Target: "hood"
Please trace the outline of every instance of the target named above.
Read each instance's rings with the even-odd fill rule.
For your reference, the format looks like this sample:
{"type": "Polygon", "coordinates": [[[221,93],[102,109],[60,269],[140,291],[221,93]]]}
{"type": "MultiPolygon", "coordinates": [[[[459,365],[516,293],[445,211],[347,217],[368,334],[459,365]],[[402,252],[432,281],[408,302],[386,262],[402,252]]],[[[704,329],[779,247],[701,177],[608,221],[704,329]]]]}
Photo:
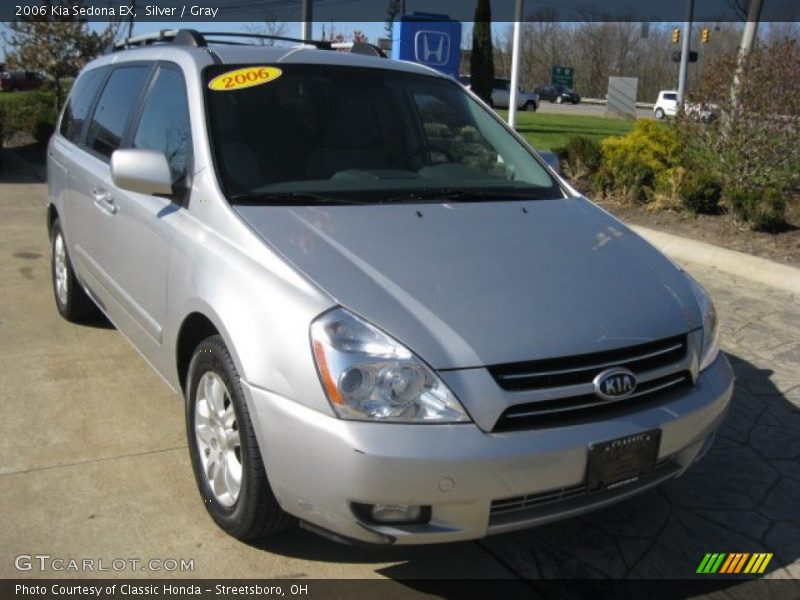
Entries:
{"type": "Polygon", "coordinates": [[[340,304],[389,333],[437,369],[465,368],[602,351],[681,334],[701,325],[699,310],[686,278],[677,267],[628,228],[584,198],[548,200],[471,203],[322,206],[234,206],[235,210],[277,252],[340,304]]]}

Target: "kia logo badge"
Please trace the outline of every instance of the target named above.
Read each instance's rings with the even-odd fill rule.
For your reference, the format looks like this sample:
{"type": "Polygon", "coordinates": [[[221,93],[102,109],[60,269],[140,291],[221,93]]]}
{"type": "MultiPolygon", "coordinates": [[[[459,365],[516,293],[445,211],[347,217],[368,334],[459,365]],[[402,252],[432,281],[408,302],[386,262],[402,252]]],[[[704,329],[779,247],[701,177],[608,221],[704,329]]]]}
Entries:
{"type": "Polygon", "coordinates": [[[619,367],[606,370],[598,374],[593,381],[596,395],[601,398],[608,400],[625,398],[634,392],[637,386],[637,381],[635,376],[629,369],[619,367]]]}

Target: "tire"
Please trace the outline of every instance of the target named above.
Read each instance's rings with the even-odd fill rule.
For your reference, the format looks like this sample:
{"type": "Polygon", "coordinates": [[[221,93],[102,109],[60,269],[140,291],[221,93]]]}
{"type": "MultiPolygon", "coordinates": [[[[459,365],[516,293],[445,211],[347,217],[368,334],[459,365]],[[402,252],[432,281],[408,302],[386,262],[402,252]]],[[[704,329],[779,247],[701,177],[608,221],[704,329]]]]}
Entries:
{"type": "Polygon", "coordinates": [[[665,117],[665,113],[663,109],[658,107],[655,111],[655,118],[659,120],[663,120],[665,117]]]}
{"type": "Polygon", "coordinates": [[[63,318],[71,322],[84,322],[95,316],[98,309],[77,280],[72,267],[60,221],[56,219],[52,225],[50,237],[51,243],[51,282],[53,287],[54,297],[58,311],[63,318]]]}
{"type": "Polygon", "coordinates": [[[563,98],[560,94],[558,97],[557,95],[555,102],[558,104],[562,104],[563,102],[563,98]]]}
{"type": "Polygon", "coordinates": [[[531,112],[535,112],[537,109],[536,103],[533,101],[528,101],[524,106],[524,110],[531,112]]]}
{"type": "Polygon", "coordinates": [[[293,524],[294,520],[281,509],[270,487],[236,367],[222,339],[216,334],[204,340],[196,348],[188,370],[186,390],[186,423],[189,451],[197,486],[209,514],[219,527],[235,538],[245,541],[266,537],[279,532],[293,524]]]}

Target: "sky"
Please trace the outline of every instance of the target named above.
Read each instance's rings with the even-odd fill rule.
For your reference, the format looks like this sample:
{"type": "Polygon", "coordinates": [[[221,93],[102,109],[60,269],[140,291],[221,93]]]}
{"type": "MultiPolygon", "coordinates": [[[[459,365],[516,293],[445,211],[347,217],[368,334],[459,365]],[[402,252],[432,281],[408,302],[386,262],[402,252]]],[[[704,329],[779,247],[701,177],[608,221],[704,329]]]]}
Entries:
{"type": "MultiPolygon", "coordinates": [[[[135,22],[133,35],[139,35],[164,29],[191,28],[201,31],[247,31],[246,27],[252,23],[226,22],[135,22]]],[[[354,30],[359,30],[366,34],[370,42],[375,43],[382,37],[386,37],[385,23],[374,22],[333,22],[337,33],[351,34],[354,30]]],[[[330,30],[331,23],[313,23],[312,36],[316,39],[321,39],[324,27],[327,34],[330,30]]],[[[497,39],[504,35],[511,23],[501,22],[492,23],[493,36],[497,39]]],[[[286,22],[286,36],[297,37],[301,36],[300,23],[296,22],[286,22]]],[[[89,24],[90,28],[97,30],[104,29],[107,23],[103,22],[94,22],[89,24]]],[[[4,48],[0,44],[0,62],[5,61],[4,48]]],[[[0,34],[8,29],[3,23],[0,27],[0,34]]],[[[465,30],[469,30],[471,23],[464,23],[465,30]]],[[[127,34],[127,29],[122,30],[127,34]]]]}
{"type": "MultiPolygon", "coordinates": [[[[155,31],[162,29],[191,28],[201,31],[246,31],[246,26],[251,23],[224,22],[137,22],[134,26],[134,36],[155,31]]],[[[377,43],[378,38],[386,37],[385,25],[381,22],[334,22],[337,33],[349,34],[356,30],[360,30],[366,34],[370,42],[377,43]]],[[[312,37],[319,40],[322,36],[322,29],[325,28],[326,34],[330,29],[330,23],[313,23],[312,37]]],[[[286,35],[290,37],[301,36],[300,23],[294,22],[287,22],[286,35]]],[[[493,28],[495,35],[505,30],[507,23],[494,23],[493,28]]],[[[91,29],[102,30],[107,24],[103,22],[89,23],[91,29]]],[[[4,59],[2,46],[0,48],[0,55],[4,59]]],[[[4,23],[1,29],[5,29],[4,23]]]]}

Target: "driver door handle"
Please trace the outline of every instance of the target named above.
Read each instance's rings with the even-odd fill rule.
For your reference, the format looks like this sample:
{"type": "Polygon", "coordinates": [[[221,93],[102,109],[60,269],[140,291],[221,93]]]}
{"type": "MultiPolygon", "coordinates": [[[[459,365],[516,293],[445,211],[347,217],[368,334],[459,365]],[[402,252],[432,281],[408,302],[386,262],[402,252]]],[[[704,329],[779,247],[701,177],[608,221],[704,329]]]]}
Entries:
{"type": "Polygon", "coordinates": [[[91,193],[94,199],[94,204],[103,211],[113,215],[117,212],[118,208],[110,192],[105,190],[96,188],[91,191],[91,193]]]}

